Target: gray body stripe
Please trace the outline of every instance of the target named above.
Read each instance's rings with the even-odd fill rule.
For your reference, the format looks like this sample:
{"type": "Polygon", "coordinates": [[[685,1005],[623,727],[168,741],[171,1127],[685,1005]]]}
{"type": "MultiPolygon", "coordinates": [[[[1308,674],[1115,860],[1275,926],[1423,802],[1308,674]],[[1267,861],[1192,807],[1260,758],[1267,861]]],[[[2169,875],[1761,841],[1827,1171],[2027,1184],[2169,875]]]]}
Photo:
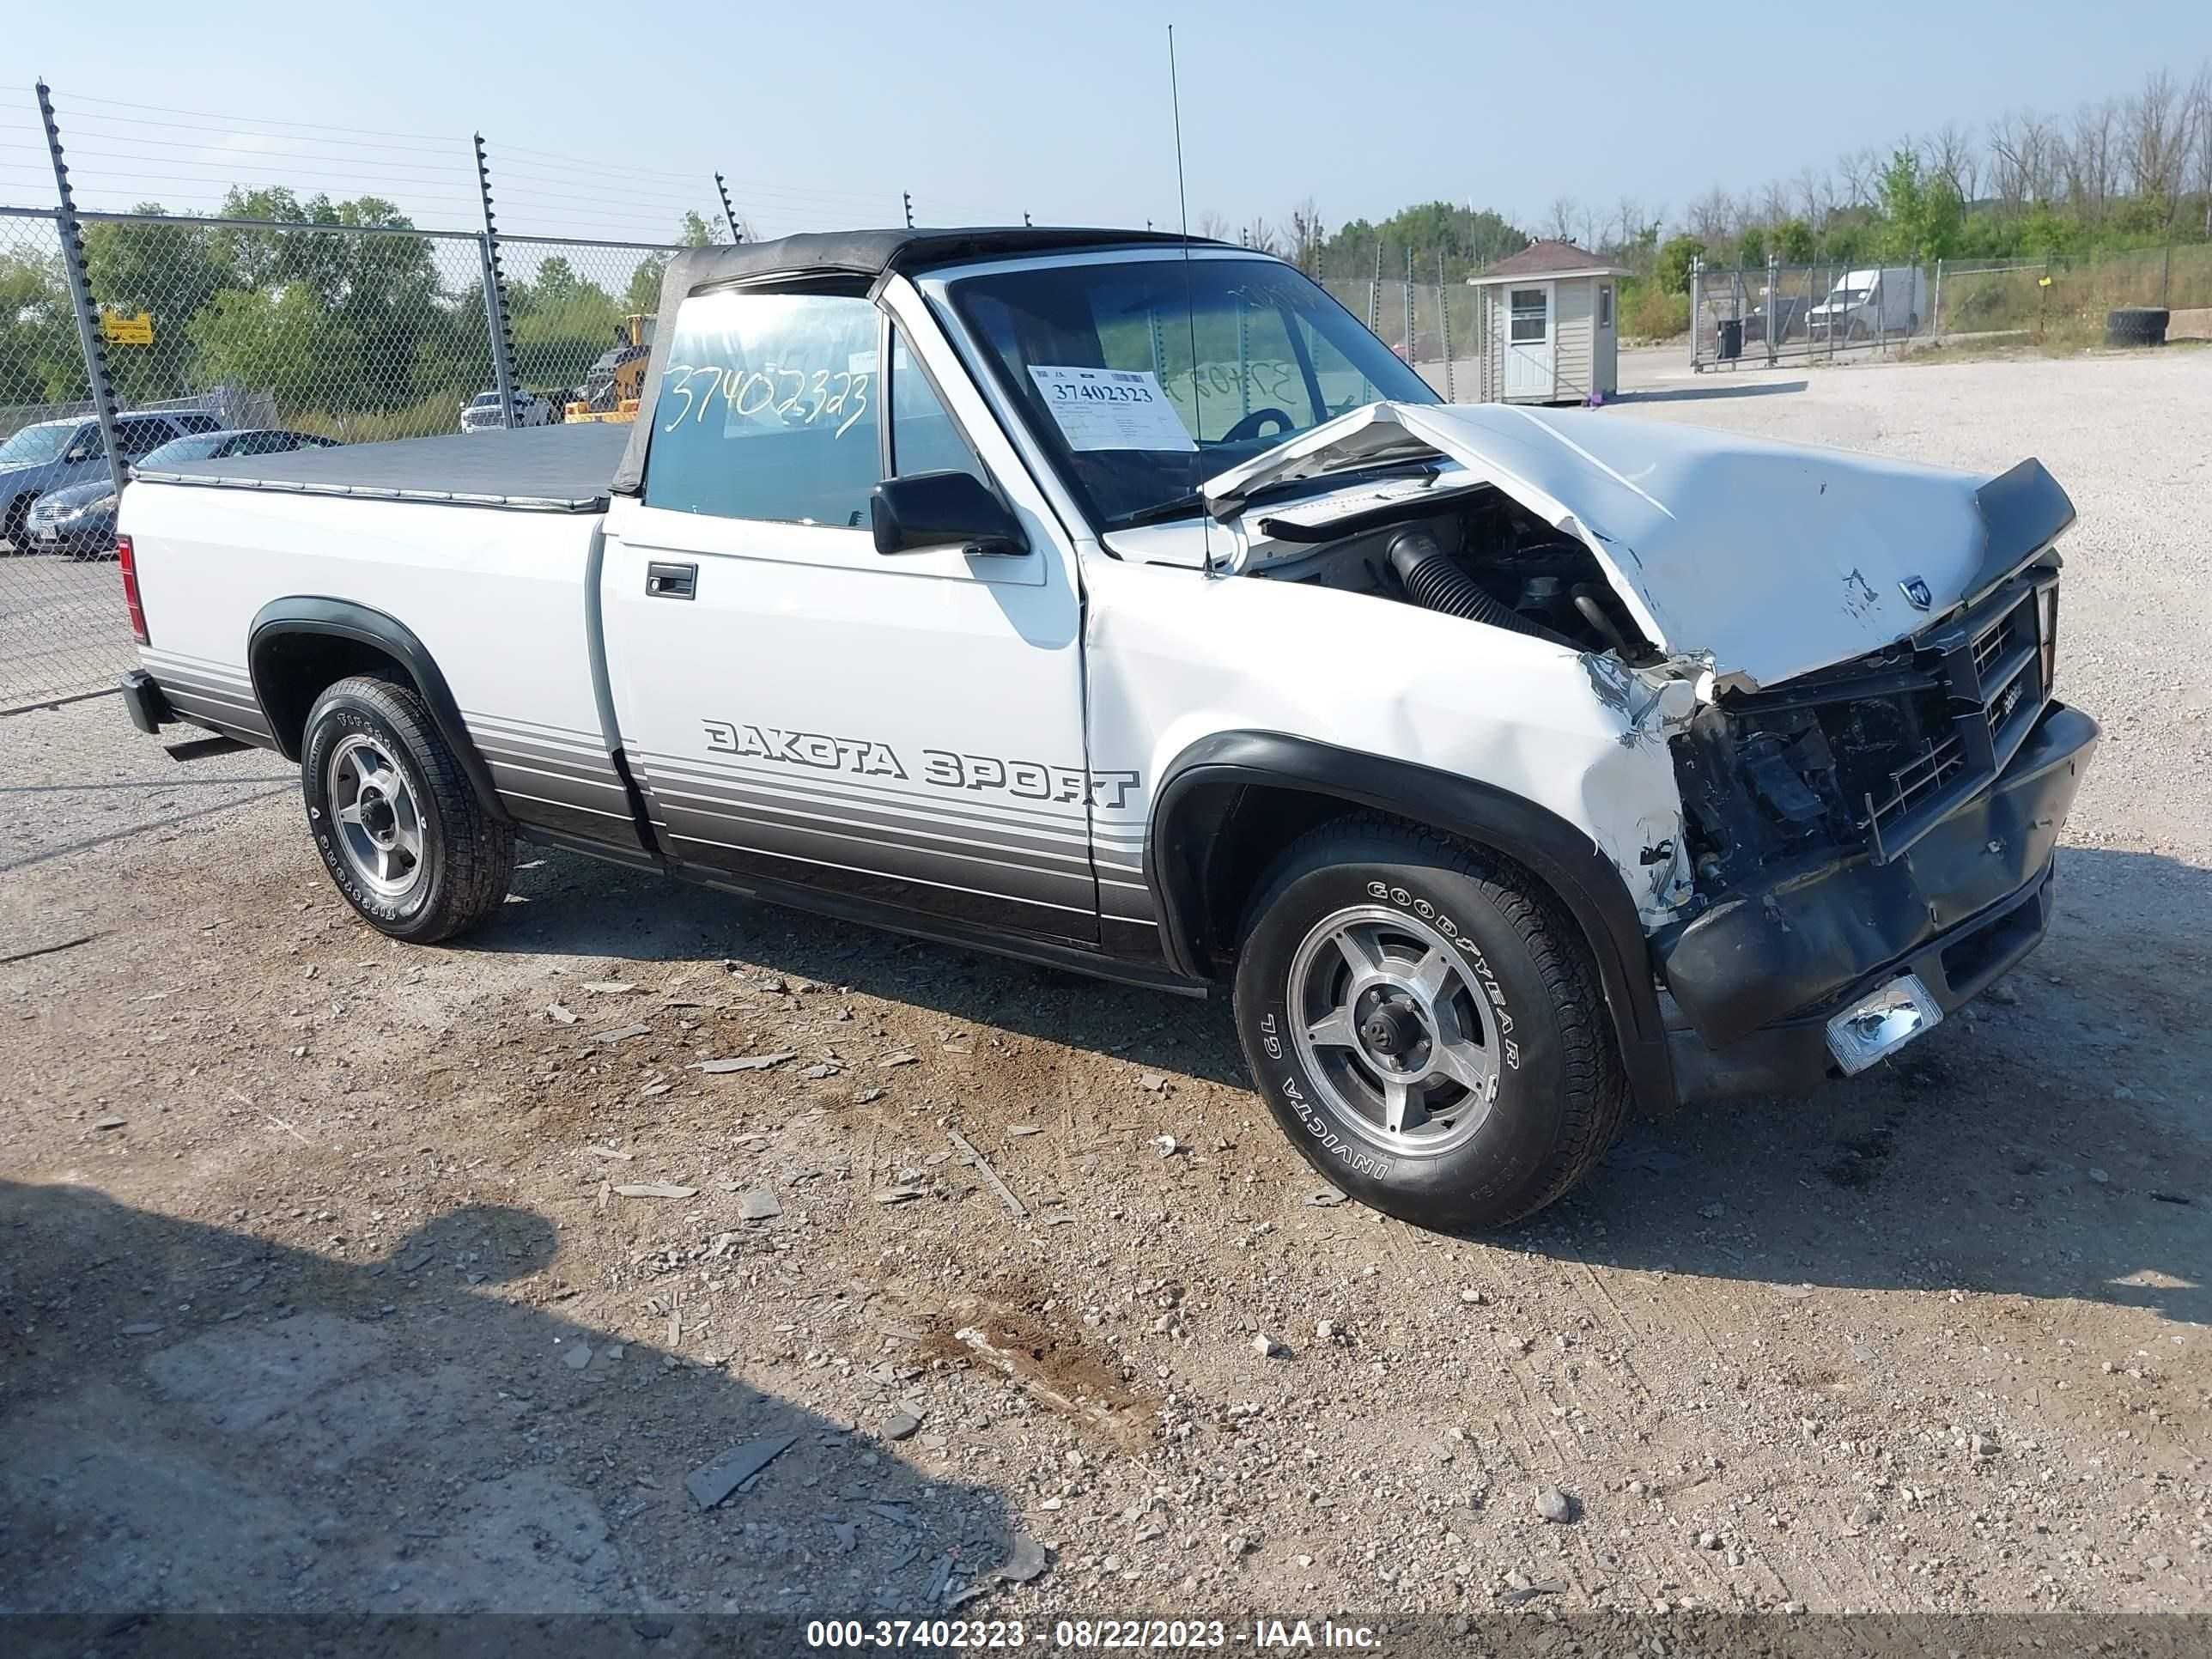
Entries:
{"type": "Polygon", "coordinates": [[[522,740],[544,743],[551,745],[582,748],[604,756],[608,749],[602,733],[525,721],[476,712],[463,711],[463,720],[472,726],[481,726],[522,740]]]}
{"type": "Polygon", "coordinates": [[[509,757],[503,750],[483,749],[485,757],[495,771],[507,770],[592,788],[622,791],[618,776],[610,769],[592,776],[579,768],[567,767],[533,759],[532,763],[509,757]]]}
{"type": "Polygon", "coordinates": [[[786,853],[766,848],[672,832],[672,838],[679,841],[799,863],[811,864],[896,881],[972,894],[981,897],[1085,915],[1091,914],[1088,906],[1073,906],[1047,901],[1025,898],[996,890],[902,874],[871,866],[839,863],[804,854],[786,853]]]}
{"type": "Polygon", "coordinates": [[[234,706],[260,715],[259,705],[248,691],[220,689],[172,675],[157,680],[166,692],[173,695],[179,691],[202,699],[234,706]]]}
{"type": "Polygon", "coordinates": [[[686,839],[714,839],[731,834],[730,825],[744,829],[754,842],[768,842],[766,849],[796,858],[814,858],[825,850],[842,860],[856,856],[852,848],[867,848],[881,865],[893,866],[879,872],[903,879],[917,879],[979,891],[1005,893],[1032,900],[1048,891],[1059,895],[1052,902],[1079,895],[1087,900],[1093,890],[1089,872],[1048,870],[990,855],[962,854],[865,835],[783,824],[741,814],[708,811],[664,803],[663,811],[672,834],[686,839]],[[996,885],[977,886],[995,878],[996,885]]]}
{"type": "Polygon", "coordinates": [[[896,816],[801,796],[780,799],[772,795],[762,798],[754,793],[674,788],[658,778],[652,782],[657,794],[672,802],[704,803],[708,807],[733,811],[738,816],[761,813],[823,823],[838,823],[883,830],[921,841],[981,849],[1024,861],[1042,860],[1088,869],[1087,857],[1079,840],[1053,845],[1026,837],[951,833],[974,828],[965,822],[913,815],[896,816]]]}
{"type": "Polygon", "coordinates": [[[693,770],[727,781],[734,777],[750,782],[862,790],[880,803],[896,798],[945,810],[948,805],[1036,820],[1038,827],[1088,835],[1088,815],[1079,804],[1058,809],[983,797],[978,792],[951,789],[920,790],[822,769],[749,766],[736,761],[705,760],[642,749],[625,743],[626,751],[642,762],[693,770]]]}
{"type": "Polygon", "coordinates": [[[915,801],[859,788],[823,787],[806,779],[736,777],[672,769],[665,763],[640,761],[636,769],[641,783],[669,793],[680,787],[691,793],[733,799],[778,796],[810,807],[874,814],[887,824],[925,823],[949,830],[971,831],[990,844],[1018,844],[1080,853],[1088,847],[1085,836],[1077,826],[1048,825],[979,815],[964,799],[952,795],[939,802],[915,801]]]}
{"type": "MultiPolygon", "coordinates": [[[[502,787],[500,792],[502,799],[507,801],[526,801],[618,820],[627,826],[631,823],[628,811],[612,811],[571,799],[558,799],[525,793],[520,791],[502,787]]],[[[625,839],[635,840],[634,834],[625,839]]]]}

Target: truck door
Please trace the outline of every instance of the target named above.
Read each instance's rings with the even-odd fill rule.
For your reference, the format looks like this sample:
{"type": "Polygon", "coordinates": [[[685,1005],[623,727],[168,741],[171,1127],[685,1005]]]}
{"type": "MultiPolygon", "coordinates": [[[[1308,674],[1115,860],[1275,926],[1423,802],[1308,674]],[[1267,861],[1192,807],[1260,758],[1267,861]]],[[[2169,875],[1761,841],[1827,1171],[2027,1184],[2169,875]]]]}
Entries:
{"type": "Polygon", "coordinates": [[[1091,943],[1098,938],[1097,889],[1090,866],[1079,602],[1072,554],[1053,532],[1044,504],[940,340],[939,376],[859,286],[816,283],[775,291],[750,287],[691,296],[679,311],[657,403],[642,496],[618,499],[610,516],[600,599],[611,693],[625,752],[665,850],[680,862],[765,891],[788,883],[991,930],[1091,943]],[[955,548],[881,556],[872,542],[868,493],[886,476],[954,468],[970,470],[1007,499],[1029,535],[1024,554],[969,556],[955,548]],[[978,439],[1007,482],[978,459],[978,439]]]}

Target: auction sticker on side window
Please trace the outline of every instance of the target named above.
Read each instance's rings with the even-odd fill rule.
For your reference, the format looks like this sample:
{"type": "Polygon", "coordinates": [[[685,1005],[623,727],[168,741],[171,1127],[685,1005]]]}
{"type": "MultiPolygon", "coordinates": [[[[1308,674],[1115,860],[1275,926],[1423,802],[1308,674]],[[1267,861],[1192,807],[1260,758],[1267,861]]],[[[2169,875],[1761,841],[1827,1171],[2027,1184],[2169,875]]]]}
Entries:
{"type": "Polygon", "coordinates": [[[1029,371],[1071,447],[1077,452],[1120,449],[1190,452],[1197,447],[1152,372],[1031,364],[1029,371]]]}

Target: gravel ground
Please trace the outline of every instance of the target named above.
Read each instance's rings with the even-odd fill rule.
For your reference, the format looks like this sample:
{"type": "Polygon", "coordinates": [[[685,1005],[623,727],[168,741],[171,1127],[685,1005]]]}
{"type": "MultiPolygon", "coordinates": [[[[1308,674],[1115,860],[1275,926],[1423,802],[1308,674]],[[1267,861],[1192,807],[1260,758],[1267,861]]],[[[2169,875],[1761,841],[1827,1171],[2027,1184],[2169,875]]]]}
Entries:
{"type": "Polygon", "coordinates": [[[2212,375],[2179,357],[1842,370],[1676,386],[1653,373],[1640,412],[1995,469],[2039,453],[2075,494],[2059,684],[2108,731],[2070,824],[2054,938],[1990,1000],[1857,1085],[1640,1120],[1579,1193],[1510,1236],[1443,1238],[1333,1201],[1244,1089],[1224,1011],[895,939],[551,854],[527,854],[504,919],[462,948],[407,950],[356,926],[313,861],[279,763],[257,754],[179,772],[105,700],[0,724],[0,785],[12,799],[0,934],[0,1608],[917,1610],[967,1593],[969,1614],[1406,1611],[2211,1609],[2211,1044],[2203,1018],[2212,883],[2202,536],[2212,496],[2212,375]],[[738,1447],[777,1454],[750,1483],[704,1510],[685,1479],[738,1447]]]}
{"type": "Polygon", "coordinates": [[[83,559],[19,551],[0,540],[0,709],[17,708],[43,697],[67,696],[110,687],[120,673],[135,664],[118,568],[113,561],[83,559]]]}

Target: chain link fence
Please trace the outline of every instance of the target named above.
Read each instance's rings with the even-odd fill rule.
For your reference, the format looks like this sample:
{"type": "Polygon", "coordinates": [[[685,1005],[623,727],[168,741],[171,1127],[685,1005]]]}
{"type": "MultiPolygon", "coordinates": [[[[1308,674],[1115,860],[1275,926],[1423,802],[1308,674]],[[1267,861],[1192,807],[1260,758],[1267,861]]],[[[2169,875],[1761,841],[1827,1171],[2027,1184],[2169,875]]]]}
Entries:
{"type": "MultiPolygon", "coordinates": [[[[491,244],[482,234],[335,223],[79,213],[88,294],[116,410],[116,450],[128,465],[161,441],[208,428],[275,428],[349,444],[507,425],[492,342],[502,323],[510,338],[515,424],[560,421],[600,364],[647,337],[670,245],[501,238],[499,283],[492,282],[491,244]]],[[[135,660],[108,533],[70,535],[52,522],[70,489],[97,501],[110,475],[64,262],[64,216],[51,210],[0,210],[0,710],[105,689],[135,660]]]]}
{"type": "Polygon", "coordinates": [[[1694,370],[1894,354],[1933,339],[1936,317],[1933,266],[1903,264],[1850,266],[1838,264],[1716,269],[1698,263],[1690,275],[1692,362],[1694,370]]]}
{"type": "Polygon", "coordinates": [[[2102,253],[1983,262],[1934,261],[1927,264],[1770,265],[1731,269],[1693,265],[1691,278],[1691,358],[1695,370],[1900,354],[1936,346],[2015,341],[2054,349],[2084,349],[2105,339],[2107,312],[2126,307],[2157,307],[2180,311],[2212,306],[2212,246],[2192,245],[2102,253]]]}

